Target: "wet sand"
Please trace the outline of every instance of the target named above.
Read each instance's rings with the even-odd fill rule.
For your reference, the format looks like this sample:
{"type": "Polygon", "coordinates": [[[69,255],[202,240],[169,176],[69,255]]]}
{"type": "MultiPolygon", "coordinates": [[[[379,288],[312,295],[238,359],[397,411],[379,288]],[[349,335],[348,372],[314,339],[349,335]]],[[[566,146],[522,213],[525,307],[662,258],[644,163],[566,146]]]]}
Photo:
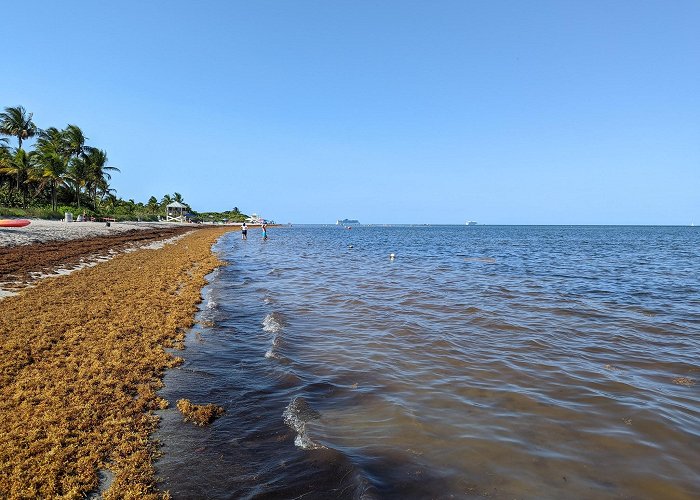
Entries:
{"type": "MultiPolygon", "coordinates": [[[[165,369],[179,364],[179,359],[167,353],[165,347],[181,347],[185,331],[192,326],[205,276],[220,264],[210,247],[230,226],[195,230],[174,242],[155,250],[145,249],[117,255],[110,260],[65,276],[45,278],[0,301],[0,323],[0,497],[53,497],[80,498],[104,488],[103,498],[156,498],[163,495],[156,490],[152,461],[159,451],[150,437],[159,421],[152,411],[170,404],[156,396],[165,369]]],[[[47,244],[23,246],[18,254],[4,247],[0,256],[3,278],[20,279],[58,264],[77,263],[84,257],[130,244],[130,238],[72,240],[58,245],[47,244]]],[[[158,240],[182,233],[181,229],[169,227],[169,231],[129,233],[131,240],[158,240]]]]}

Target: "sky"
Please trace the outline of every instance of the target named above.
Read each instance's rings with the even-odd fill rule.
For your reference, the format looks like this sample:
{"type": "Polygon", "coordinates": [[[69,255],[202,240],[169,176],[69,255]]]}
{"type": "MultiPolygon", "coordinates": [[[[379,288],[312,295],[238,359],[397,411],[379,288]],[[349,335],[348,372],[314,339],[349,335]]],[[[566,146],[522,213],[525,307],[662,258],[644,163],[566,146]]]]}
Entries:
{"type": "Polygon", "coordinates": [[[0,107],[24,105],[40,128],[78,124],[93,145],[107,151],[110,165],[120,168],[110,182],[119,197],[141,201],[177,192],[197,211],[241,210],[285,223],[333,223],[340,218],[358,219],[363,223],[457,223],[473,220],[485,224],[700,224],[700,2],[696,0],[372,0],[124,1],[114,2],[36,0],[3,4],[3,47],[0,62],[0,107]]]}

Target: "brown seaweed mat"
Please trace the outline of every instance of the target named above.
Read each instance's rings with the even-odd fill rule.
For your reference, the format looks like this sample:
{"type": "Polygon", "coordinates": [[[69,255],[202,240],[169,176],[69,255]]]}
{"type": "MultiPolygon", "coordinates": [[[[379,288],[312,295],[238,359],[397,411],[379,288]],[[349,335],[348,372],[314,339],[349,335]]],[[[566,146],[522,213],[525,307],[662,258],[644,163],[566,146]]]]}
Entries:
{"type": "Polygon", "coordinates": [[[208,228],[192,232],[175,243],[158,250],[142,249],[66,276],[46,279],[14,296],[0,300],[0,492],[0,498],[81,498],[97,489],[99,471],[108,470],[115,476],[103,498],[158,498],[165,495],[156,490],[153,463],[159,448],[149,437],[159,422],[153,410],[168,404],[156,396],[165,369],[177,365],[181,360],[165,352],[164,346],[181,345],[185,330],[192,326],[205,275],[221,264],[211,252],[211,246],[228,228],[208,228]]]}
{"type": "Polygon", "coordinates": [[[127,231],[110,236],[103,236],[63,241],[52,241],[44,243],[18,246],[0,247],[0,283],[13,282],[26,282],[31,281],[31,273],[49,272],[60,266],[66,268],[79,265],[83,259],[113,251],[119,251],[131,246],[161,240],[188,232],[197,226],[188,227],[178,226],[153,229],[135,230],[127,231]]]}

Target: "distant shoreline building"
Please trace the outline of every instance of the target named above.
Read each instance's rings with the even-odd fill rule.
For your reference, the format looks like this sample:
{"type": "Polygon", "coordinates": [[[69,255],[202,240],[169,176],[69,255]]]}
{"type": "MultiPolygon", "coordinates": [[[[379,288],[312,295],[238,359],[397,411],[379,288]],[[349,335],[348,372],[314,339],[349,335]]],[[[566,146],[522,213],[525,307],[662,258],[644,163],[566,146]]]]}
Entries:
{"type": "Polygon", "coordinates": [[[244,220],[248,224],[264,224],[268,222],[263,218],[254,213],[252,214],[244,220]]]}

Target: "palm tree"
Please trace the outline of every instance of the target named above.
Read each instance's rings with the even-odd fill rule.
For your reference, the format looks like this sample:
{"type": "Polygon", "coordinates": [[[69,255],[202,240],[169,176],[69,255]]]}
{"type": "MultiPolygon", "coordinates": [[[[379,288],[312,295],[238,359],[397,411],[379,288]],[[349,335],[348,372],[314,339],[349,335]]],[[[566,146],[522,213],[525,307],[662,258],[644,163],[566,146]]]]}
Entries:
{"type": "Polygon", "coordinates": [[[14,155],[9,155],[6,159],[0,166],[0,172],[15,176],[17,180],[17,189],[22,191],[22,204],[26,207],[27,201],[27,182],[30,176],[31,169],[33,168],[33,152],[28,153],[23,149],[16,149],[14,155]]]}
{"type": "Polygon", "coordinates": [[[119,200],[114,193],[116,192],[114,189],[110,188],[105,179],[99,186],[100,194],[100,198],[105,201],[107,206],[111,209],[114,209],[115,205],[119,202],[119,200]]]}
{"type": "Polygon", "coordinates": [[[81,191],[87,185],[90,173],[90,167],[85,157],[80,157],[76,158],[70,158],[69,167],[70,180],[75,189],[76,201],[78,210],[80,210],[80,203],[81,191]]]}
{"type": "MultiPolygon", "coordinates": [[[[0,151],[0,173],[15,177],[16,181],[16,188],[19,192],[21,188],[21,184],[27,179],[29,171],[31,167],[31,161],[30,157],[31,153],[27,153],[24,149],[16,149],[13,155],[7,150],[0,151]]],[[[22,189],[25,203],[26,203],[26,189],[22,189]]]]}
{"type": "Polygon", "coordinates": [[[54,127],[50,128],[40,133],[37,141],[36,150],[36,159],[33,178],[39,181],[40,185],[39,188],[43,189],[48,183],[51,193],[52,209],[55,211],[57,207],[57,188],[63,185],[66,185],[71,178],[69,167],[70,155],[66,146],[65,138],[62,132],[54,127]]]}
{"type": "Polygon", "coordinates": [[[109,172],[113,171],[120,172],[119,168],[112,166],[106,166],[108,160],[106,152],[97,148],[89,147],[85,147],[83,158],[87,166],[87,174],[86,178],[88,191],[92,191],[93,202],[97,205],[97,190],[109,180],[111,180],[111,176],[109,172]]]}
{"type": "Polygon", "coordinates": [[[80,128],[76,125],[69,124],[62,132],[64,136],[67,149],[71,155],[77,158],[81,156],[85,149],[85,143],[87,139],[80,128]]]}
{"type": "MultiPolygon", "coordinates": [[[[8,142],[6,138],[0,138],[0,174],[7,174],[6,169],[11,167],[12,163],[12,156],[9,149],[8,142]]],[[[0,185],[4,183],[4,179],[0,176],[0,185]]]]}
{"type": "Polygon", "coordinates": [[[0,133],[5,135],[17,137],[18,141],[18,148],[21,149],[23,140],[33,137],[39,131],[32,120],[33,113],[27,113],[25,109],[21,106],[16,107],[6,107],[4,112],[0,114],[0,133]]]}
{"type": "Polygon", "coordinates": [[[156,197],[152,196],[148,199],[146,207],[153,213],[156,213],[158,210],[158,201],[156,197]]]}
{"type": "Polygon", "coordinates": [[[76,200],[78,209],[80,209],[80,202],[81,192],[88,182],[88,178],[89,168],[84,156],[86,148],[85,143],[87,139],[80,128],[76,125],[69,124],[65,129],[61,131],[66,152],[71,157],[70,164],[71,183],[75,189],[76,200]]]}

